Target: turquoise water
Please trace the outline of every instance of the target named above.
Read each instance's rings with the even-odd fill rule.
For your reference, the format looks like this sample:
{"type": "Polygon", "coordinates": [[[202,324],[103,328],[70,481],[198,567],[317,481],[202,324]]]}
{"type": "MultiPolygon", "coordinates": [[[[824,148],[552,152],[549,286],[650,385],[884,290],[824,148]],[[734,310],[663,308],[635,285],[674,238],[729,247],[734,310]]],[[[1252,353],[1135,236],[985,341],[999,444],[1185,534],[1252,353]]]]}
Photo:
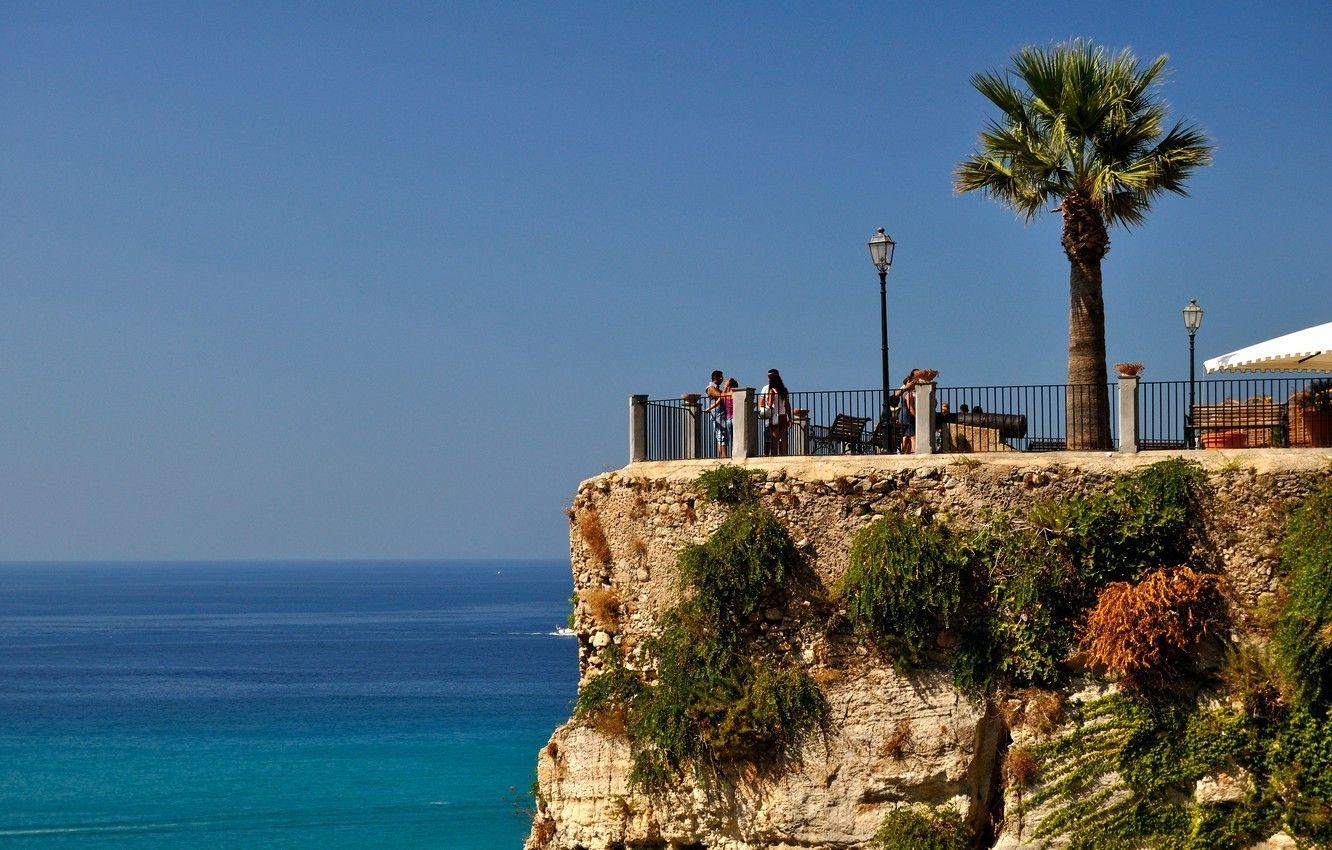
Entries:
{"type": "Polygon", "coordinates": [[[566,617],[570,580],[566,562],[0,565],[0,846],[36,848],[518,848],[527,829],[527,795],[538,749],[567,714],[576,684],[576,642],[549,634],[566,617]]]}

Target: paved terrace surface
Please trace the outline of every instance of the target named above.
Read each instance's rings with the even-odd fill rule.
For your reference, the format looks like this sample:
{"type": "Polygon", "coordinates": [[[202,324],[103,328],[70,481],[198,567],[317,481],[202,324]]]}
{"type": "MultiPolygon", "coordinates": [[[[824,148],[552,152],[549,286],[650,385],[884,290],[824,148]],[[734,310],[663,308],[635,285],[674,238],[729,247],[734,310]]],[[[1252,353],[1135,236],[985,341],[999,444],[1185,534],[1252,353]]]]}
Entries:
{"type": "MultiPolygon", "coordinates": [[[[762,457],[736,463],[743,468],[767,471],[782,470],[803,480],[824,481],[868,471],[943,468],[958,464],[978,464],[994,469],[1033,471],[1056,466],[1074,467],[1084,470],[1117,473],[1140,468],[1171,457],[1181,457],[1199,462],[1208,472],[1232,470],[1257,474],[1306,470],[1313,471],[1332,468],[1332,448],[1218,449],[1183,451],[1155,451],[1126,454],[1099,452],[988,453],[917,455],[853,455],[762,457]]],[[[638,461],[615,471],[626,477],[642,476],[670,480],[691,480],[704,470],[735,461],[713,460],[638,461]]]]}

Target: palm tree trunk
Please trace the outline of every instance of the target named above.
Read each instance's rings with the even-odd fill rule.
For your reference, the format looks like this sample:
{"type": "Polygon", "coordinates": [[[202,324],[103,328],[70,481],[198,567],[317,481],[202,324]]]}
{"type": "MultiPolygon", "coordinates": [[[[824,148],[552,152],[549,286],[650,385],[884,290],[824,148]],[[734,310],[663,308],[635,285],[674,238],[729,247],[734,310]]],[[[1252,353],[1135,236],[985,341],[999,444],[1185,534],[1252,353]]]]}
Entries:
{"type": "Polygon", "coordinates": [[[1109,248],[1108,233],[1099,209],[1088,197],[1070,194],[1061,205],[1064,221],[1062,242],[1070,262],[1070,305],[1068,363],[1068,394],[1066,398],[1066,445],[1071,450],[1107,450],[1112,448],[1106,362],[1104,302],[1102,292],[1101,260],[1109,248]]]}

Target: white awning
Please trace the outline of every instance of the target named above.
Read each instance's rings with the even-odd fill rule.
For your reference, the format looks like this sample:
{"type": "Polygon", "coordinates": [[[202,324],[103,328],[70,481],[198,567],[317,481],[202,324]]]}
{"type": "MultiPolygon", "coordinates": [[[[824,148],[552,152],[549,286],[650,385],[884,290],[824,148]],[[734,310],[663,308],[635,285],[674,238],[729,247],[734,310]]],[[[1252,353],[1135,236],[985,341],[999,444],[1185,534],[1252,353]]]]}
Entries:
{"type": "Polygon", "coordinates": [[[1217,357],[1206,360],[1204,365],[1207,372],[1236,371],[1332,371],[1332,322],[1330,322],[1269,340],[1217,357]]]}

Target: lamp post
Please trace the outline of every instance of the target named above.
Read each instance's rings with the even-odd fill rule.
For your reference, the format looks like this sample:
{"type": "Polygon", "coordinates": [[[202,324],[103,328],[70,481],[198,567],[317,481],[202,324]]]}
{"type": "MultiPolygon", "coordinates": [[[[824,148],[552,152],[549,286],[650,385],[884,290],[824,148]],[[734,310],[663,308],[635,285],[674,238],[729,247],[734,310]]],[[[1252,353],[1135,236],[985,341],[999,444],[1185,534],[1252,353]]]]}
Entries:
{"type": "Polygon", "coordinates": [[[886,300],[886,280],[888,272],[891,267],[895,243],[886,233],[884,229],[879,227],[868,243],[873,264],[879,272],[881,303],[882,382],[883,395],[880,421],[887,422],[890,387],[888,346],[888,334],[886,300]]]}
{"type": "MultiPolygon", "coordinates": [[[[1182,311],[1184,322],[1189,338],[1189,395],[1188,421],[1191,425],[1195,402],[1195,336],[1201,325],[1204,312],[1195,299],[1191,299],[1189,303],[1182,311]]],[[[1189,439],[1192,448],[1197,448],[1197,429],[1190,431],[1189,439]]]]}

